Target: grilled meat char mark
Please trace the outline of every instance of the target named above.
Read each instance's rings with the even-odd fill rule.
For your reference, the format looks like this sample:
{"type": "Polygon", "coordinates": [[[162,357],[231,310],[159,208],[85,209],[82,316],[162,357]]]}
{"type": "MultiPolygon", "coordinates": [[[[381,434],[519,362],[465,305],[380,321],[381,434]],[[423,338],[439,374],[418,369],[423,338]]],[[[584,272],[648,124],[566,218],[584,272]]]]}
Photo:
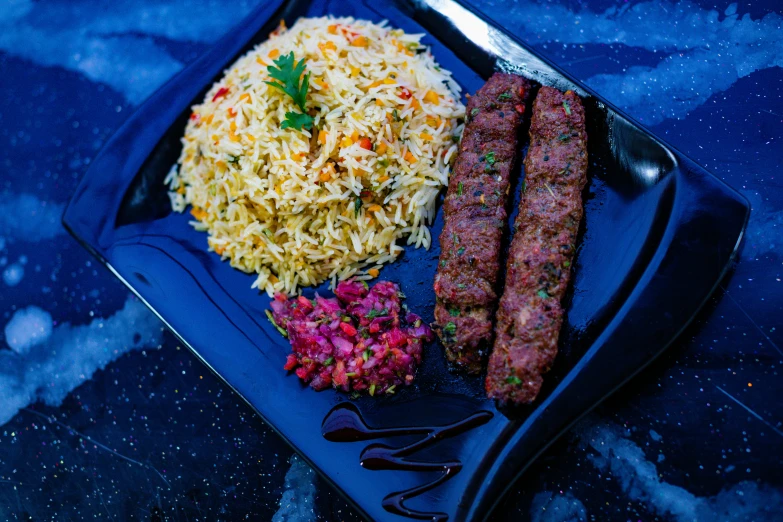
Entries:
{"type": "Polygon", "coordinates": [[[531,85],[523,78],[515,75],[496,73],[467,103],[467,120],[443,207],[445,224],[440,237],[441,254],[434,285],[437,300],[433,327],[445,346],[447,358],[458,367],[472,373],[480,372],[482,364],[482,354],[491,347],[494,315],[498,298],[496,287],[500,268],[499,259],[504,228],[507,220],[507,205],[510,175],[514,169],[524,105],[531,85]]]}
{"type": "Polygon", "coordinates": [[[539,392],[544,373],[548,371],[556,355],[559,332],[563,321],[561,302],[569,282],[577,235],[583,212],[581,194],[586,182],[587,157],[584,109],[579,98],[571,91],[563,92],[542,86],[534,102],[530,133],[530,145],[525,162],[525,183],[508,257],[505,287],[498,310],[494,349],[490,357],[486,385],[488,396],[509,403],[521,404],[533,402],[539,392]]]}

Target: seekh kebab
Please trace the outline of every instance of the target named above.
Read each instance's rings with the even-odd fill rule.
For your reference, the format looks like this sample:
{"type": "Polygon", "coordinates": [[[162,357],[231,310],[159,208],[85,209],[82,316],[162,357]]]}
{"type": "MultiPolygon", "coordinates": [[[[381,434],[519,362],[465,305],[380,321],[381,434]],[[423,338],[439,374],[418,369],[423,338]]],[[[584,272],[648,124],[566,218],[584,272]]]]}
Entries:
{"type": "Polygon", "coordinates": [[[444,344],[448,360],[459,369],[472,373],[480,372],[484,356],[492,345],[493,321],[498,301],[497,286],[503,237],[507,220],[507,206],[510,180],[518,152],[518,140],[531,84],[518,75],[495,73],[479,91],[469,99],[466,110],[467,120],[444,203],[444,227],[440,237],[441,252],[434,286],[436,301],[434,329],[444,344]]]}
{"type": "Polygon", "coordinates": [[[562,301],[569,282],[577,235],[583,213],[581,193],[586,183],[587,156],[584,108],[578,96],[571,91],[564,93],[549,87],[542,87],[534,100],[530,132],[530,144],[525,163],[525,183],[508,257],[505,286],[498,310],[494,349],[490,357],[486,385],[488,396],[507,403],[520,404],[533,402],[540,390],[544,374],[551,367],[557,352],[558,339],[563,319],[562,301]]]}

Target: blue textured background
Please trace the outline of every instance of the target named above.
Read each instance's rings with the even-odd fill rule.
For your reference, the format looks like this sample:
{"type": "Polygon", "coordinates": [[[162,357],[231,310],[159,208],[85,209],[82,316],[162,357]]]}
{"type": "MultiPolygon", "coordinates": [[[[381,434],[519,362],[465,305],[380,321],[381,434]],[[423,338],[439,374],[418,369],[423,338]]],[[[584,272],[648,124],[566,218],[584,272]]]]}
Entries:
{"type": "MultiPolygon", "coordinates": [[[[316,477],[254,413],[163,330],[158,321],[63,231],[58,219],[75,185],[102,144],[146,96],[225,33],[257,2],[125,0],[115,2],[2,0],[0,10],[0,327],[0,520],[356,520],[353,510],[316,477]]],[[[783,196],[778,172],[783,162],[783,6],[773,1],[737,5],[728,2],[577,0],[496,2],[481,0],[474,4],[744,194],[754,207],[739,262],[694,324],[662,358],[558,442],[531,468],[494,518],[498,520],[783,520],[783,382],[779,374],[783,358],[783,196]]]]}

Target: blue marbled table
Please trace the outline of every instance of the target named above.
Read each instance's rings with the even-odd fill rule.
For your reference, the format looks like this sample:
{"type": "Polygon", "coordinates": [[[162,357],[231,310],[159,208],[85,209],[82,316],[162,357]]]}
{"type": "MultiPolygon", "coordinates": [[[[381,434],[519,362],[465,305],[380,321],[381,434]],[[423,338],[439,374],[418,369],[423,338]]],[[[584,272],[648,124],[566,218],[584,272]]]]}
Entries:
{"type": "MultiPolygon", "coordinates": [[[[0,520],[358,520],[356,513],[326,485],[234,394],[161,328],[161,324],[61,228],[59,219],[70,194],[102,144],[149,93],[201,53],[255,5],[251,2],[128,0],[110,2],[3,0],[0,7],[0,328],[0,520]]],[[[661,358],[551,448],[530,469],[494,517],[498,520],[783,520],[783,498],[783,238],[783,19],[781,2],[678,1],[574,0],[497,2],[481,0],[474,4],[741,192],[751,201],[753,210],[739,260],[695,322],[661,358]]]]}

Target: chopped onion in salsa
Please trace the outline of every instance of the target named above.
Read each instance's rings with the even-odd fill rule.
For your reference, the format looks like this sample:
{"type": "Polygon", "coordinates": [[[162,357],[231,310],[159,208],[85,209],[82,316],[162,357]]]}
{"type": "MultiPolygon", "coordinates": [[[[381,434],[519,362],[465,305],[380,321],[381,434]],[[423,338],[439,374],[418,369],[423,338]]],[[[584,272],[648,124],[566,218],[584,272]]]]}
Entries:
{"type": "Polygon", "coordinates": [[[293,350],[287,359],[284,369],[295,371],[296,375],[316,390],[322,390],[331,386],[342,390],[374,394],[394,393],[398,386],[411,384],[422,357],[422,344],[433,340],[433,332],[421,319],[401,304],[403,296],[396,284],[384,280],[369,288],[365,282],[350,280],[340,282],[335,289],[336,298],[324,298],[317,295],[313,301],[302,296],[290,298],[278,293],[272,301],[270,319],[281,332],[287,334],[293,350]]]}

